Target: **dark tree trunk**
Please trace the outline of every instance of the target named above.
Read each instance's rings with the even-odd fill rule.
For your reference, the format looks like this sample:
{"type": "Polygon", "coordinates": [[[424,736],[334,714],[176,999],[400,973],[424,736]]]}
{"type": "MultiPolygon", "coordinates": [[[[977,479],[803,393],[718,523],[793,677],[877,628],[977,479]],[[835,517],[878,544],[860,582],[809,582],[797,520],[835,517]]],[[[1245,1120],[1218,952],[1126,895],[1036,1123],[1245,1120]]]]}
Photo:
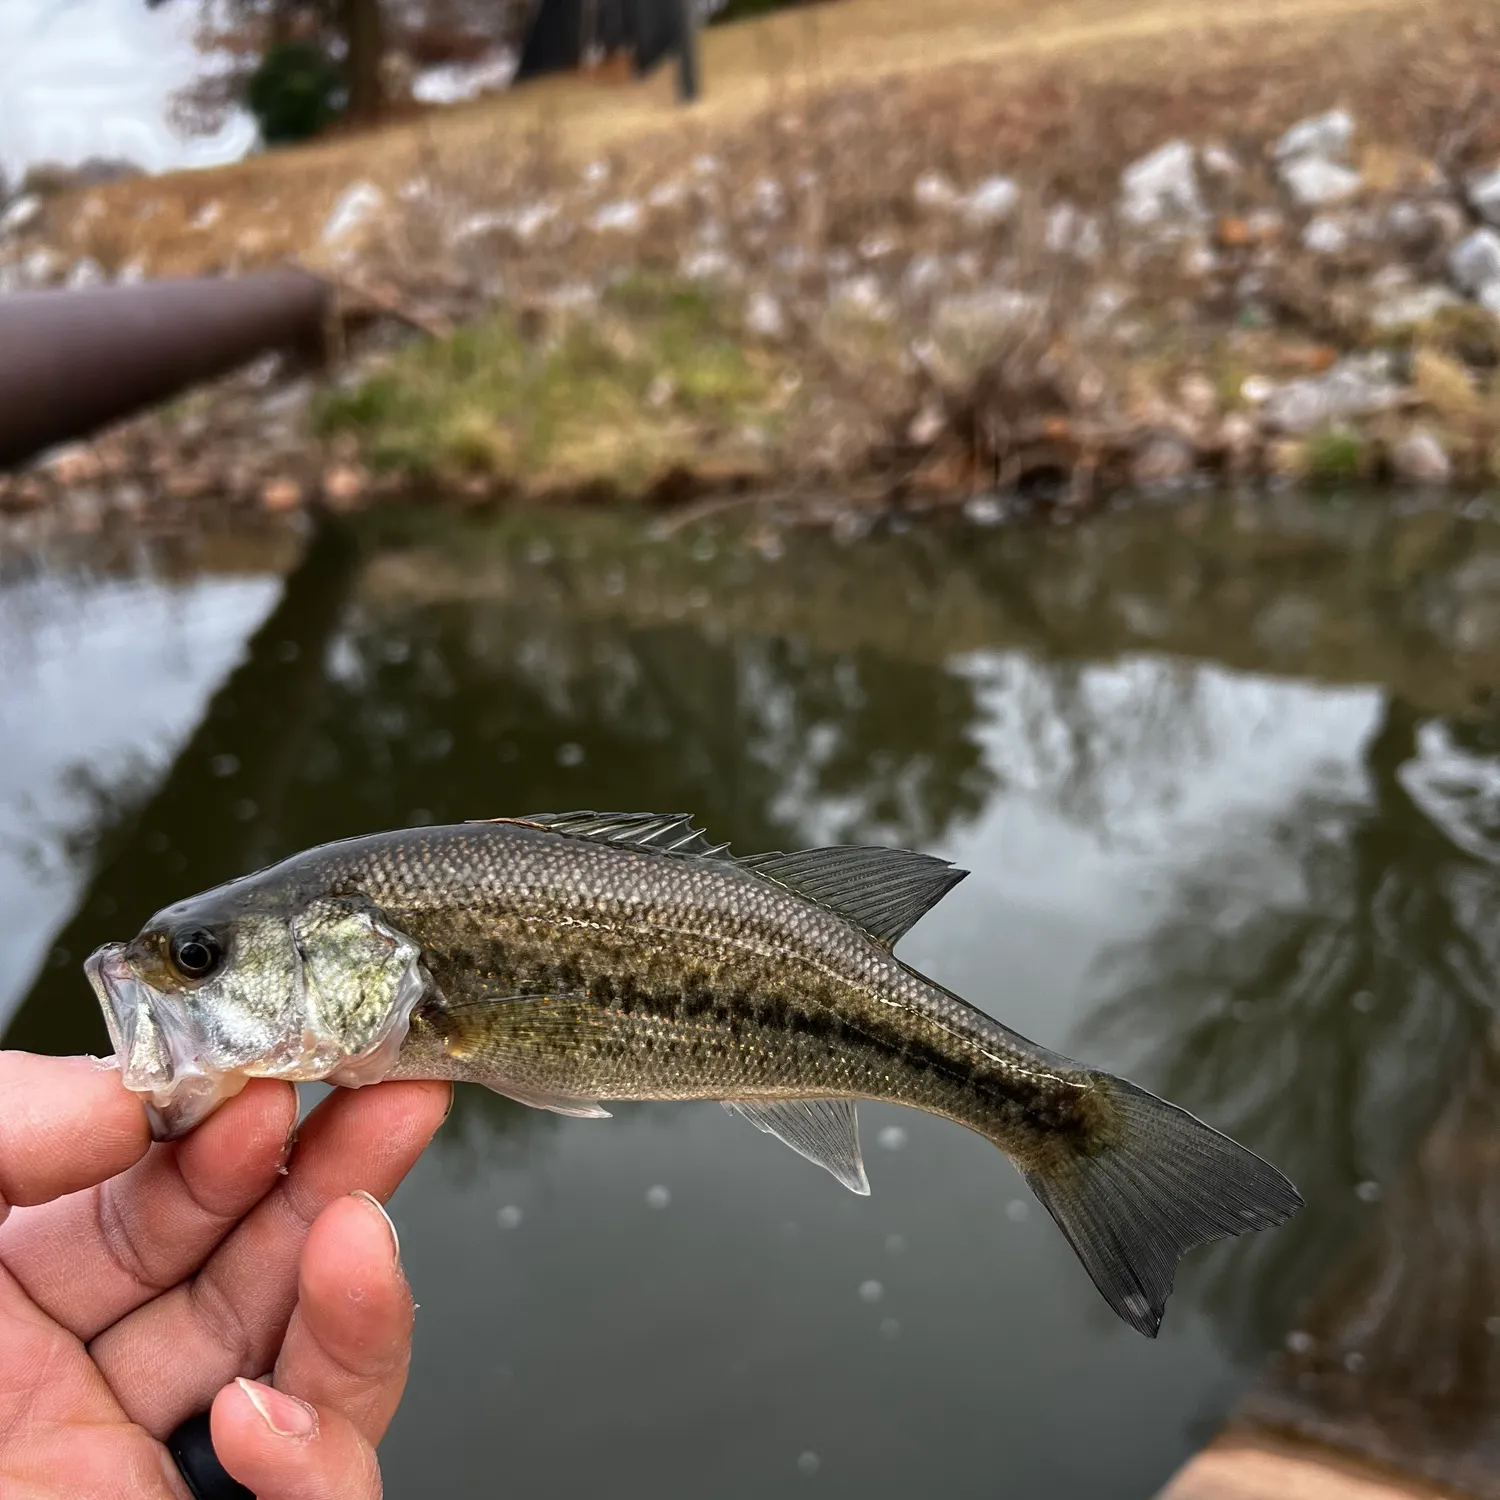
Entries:
{"type": "Polygon", "coordinates": [[[349,92],[347,118],[354,123],[370,123],[379,117],[384,100],[381,66],[385,50],[384,26],[380,0],[339,0],[338,14],[340,27],[347,46],[346,77],[349,92]]]}

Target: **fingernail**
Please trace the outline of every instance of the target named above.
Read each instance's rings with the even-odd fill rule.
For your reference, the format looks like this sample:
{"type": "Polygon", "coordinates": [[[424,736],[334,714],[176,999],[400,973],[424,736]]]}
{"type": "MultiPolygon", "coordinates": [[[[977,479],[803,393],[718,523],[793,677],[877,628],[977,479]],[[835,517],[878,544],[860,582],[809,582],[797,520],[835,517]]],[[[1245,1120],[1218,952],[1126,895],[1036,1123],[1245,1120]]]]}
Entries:
{"type": "Polygon", "coordinates": [[[88,1055],[88,1059],[96,1069],[103,1071],[117,1071],[120,1066],[119,1060],[117,1055],[112,1054],[107,1056],[88,1055]]]}
{"type": "Polygon", "coordinates": [[[443,1116],[439,1123],[439,1129],[451,1114],[454,1106],[456,1091],[453,1085],[449,1083],[449,1100],[443,1116]]]}
{"type": "Polygon", "coordinates": [[[316,1433],[318,1424],[316,1414],[312,1407],[296,1398],[263,1384],[238,1377],[236,1382],[268,1428],[276,1435],[282,1437],[307,1438],[316,1433]]]}
{"type": "Polygon", "coordinates": [[[301,1122],[299,1117],[295,1117],[288,1131],[278,1160],[277,1171],[282,1175],[288,1175],[288,1165],[298,1137],[301,1122]]]}
{"type": "Polygon", "coordinates": [[[363,1190],[356,1190],[349,1195],[369,1204],[379,1215],[388,1230],[392,1244],[393,1258],[399,1265],[400,1255],[399,1237],[393,1223],[382,1204],[374,1196],[363,1190]]]}

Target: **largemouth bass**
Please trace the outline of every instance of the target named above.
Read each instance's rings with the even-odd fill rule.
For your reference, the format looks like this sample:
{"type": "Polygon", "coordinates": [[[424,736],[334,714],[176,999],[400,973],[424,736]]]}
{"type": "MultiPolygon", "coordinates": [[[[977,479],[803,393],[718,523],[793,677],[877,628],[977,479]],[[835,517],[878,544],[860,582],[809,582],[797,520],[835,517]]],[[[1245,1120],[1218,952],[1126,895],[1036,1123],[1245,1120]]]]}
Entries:
{"type": "Polygon", "coordinates": [[[256,1075],[357,1086],[393,1077],[477,1082],[529,1105],[578,1116],[605,1116],[604,1101],[714,1099],[816,1163],[857,1194],[869,1192],[858,1139],[856,1101],[867,1097],[925,1110],[978,1132],[1010,1156],[1070,1243],[1107,1302],[1133,1328],[1155,1337],[1180,1257],[1201,1242],[1282,1224],[1302,1203],[1294,1187],[1269,1164],[1187,1113],[1124,1080],[1039,1047],[905,965],[891,951],[899,938],[967,873],[931,856],[882,848],[837,848],[735,857],[679,816],[568,813],[389,832],[322,846],[163,910],[129,943],[104,946],[86,962],[128,1087],[144,1095],[157,1138],[182,1136],[256,1075]]]}

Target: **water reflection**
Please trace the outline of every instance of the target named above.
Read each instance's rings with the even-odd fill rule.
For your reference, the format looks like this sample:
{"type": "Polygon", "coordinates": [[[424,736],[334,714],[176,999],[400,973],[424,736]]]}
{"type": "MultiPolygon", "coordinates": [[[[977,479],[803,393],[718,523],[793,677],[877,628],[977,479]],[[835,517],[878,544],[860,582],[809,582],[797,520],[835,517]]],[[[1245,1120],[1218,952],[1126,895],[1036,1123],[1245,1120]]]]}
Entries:
{"type": "Polygon", "coordinates": [[[88,864],[87,888],[56,942],[71,962],[38,972],[7,1042],[56,1050],[100,1041],[95,1007],[70,960],[165,902],[296,848],[374,827],[584,805],[690,811],[742,850],[864,838],[943,849],[977,872],[911,936],[903,954],[1040,1039],[1124,1068],[1270,1155],[1299,1181],[1310,1208],[1289,1230],[1222,1247],[1191,1264],[1158,1347],[1121,1336],[989,1146],[921,1116],[872,1113],[872,1202],[846,1201],[716,1111],[693,1106],[629,1109],[607,1124],[558,1120],[471,1088],[397,1206],[430,1336],[389,1451],[393,1489],[420,1492],[439,1450],[452,1494],[490,1493],[497,1409],[504,1411],[507,1473],[556,1494],[760,1495],[808,1477],[832,1493],[992,1495],[1001,1462],[1017,1493],[1147,1494],[1223,1416],[1264,1353],[1295,1329],[1315,1341],[1255,1396],[1281,1426],[1316,1407],[1323,1432],[1377,1399],[1375,1372],[1422,1353],[1390,1399],[1441,1417],[1440,1389],[1477,1389],[1444,1450],[1472,1450],[1500,1403],[1478,1335],[1500,1282],[1482,1150],[1491,1098],[1500,767],[1500,532],[1474,519],[1292,507],[1286,514],[1219,509],[1108,519],[1082,532],[874,535],[847,549],[825,535],[787,536],[777,559],[751,526],[654,541],[633,522],[378,518],[319,537],[163,777],[105,787],[71,852],[88,864]],[[592,1442],[575,1441],[575,1410],[598,1412],[592,1442]],[[1098,1442],[1060,1442],[1062,1419],[1098,1442]]]}

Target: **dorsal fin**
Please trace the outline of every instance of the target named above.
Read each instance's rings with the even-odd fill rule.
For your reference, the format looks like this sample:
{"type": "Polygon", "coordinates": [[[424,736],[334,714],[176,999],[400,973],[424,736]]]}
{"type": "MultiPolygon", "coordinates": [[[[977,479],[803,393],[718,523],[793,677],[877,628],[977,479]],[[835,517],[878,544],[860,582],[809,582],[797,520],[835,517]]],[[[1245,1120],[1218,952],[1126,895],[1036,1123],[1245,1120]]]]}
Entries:
{"type": "Polygon", "coordinates": [[[775,853],[742,856],[739,863],[844,916],[885,946],[891,946],[969,872],[931,855],[883,847],[828,847],[789,854],[775,853]]]}
{"type": "Polygon", "coordinates": [[[518,823],[593,841],[660,852],[730,859],[853,922],[877,941],[890,947],[968,873],[932,855],[883,847],[835,846],[786,854],[778,852],[732,857],[727,843],[712,844],[688,814],[610,813],[579,811],[477,821],[518,823]]]}
{"type": "Polygon", "coordinates": [[[647,848],[660,852],[729,858],[727,843],[712,845],[703,831],[694,826],[689,814],[609,813],[579,811],[567,813],[541,813],[505,819],[479,820],[528,824],[555,832],[606,843],[647,848]]]}

